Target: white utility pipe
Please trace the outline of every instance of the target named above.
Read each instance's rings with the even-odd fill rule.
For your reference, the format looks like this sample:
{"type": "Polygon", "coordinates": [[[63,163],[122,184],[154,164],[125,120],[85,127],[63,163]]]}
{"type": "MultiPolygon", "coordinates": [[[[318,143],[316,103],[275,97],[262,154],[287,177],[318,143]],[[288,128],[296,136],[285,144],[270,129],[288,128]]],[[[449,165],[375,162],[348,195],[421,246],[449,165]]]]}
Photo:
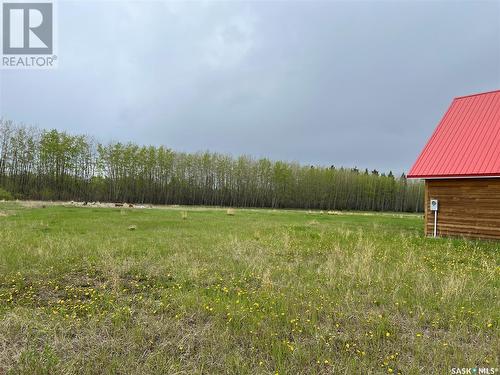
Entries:
{"type": "Polygon", "coordinates": [[[438,210],[434,211],[434,238],[438,237],[437,236],[437,211],[438,210]]]}

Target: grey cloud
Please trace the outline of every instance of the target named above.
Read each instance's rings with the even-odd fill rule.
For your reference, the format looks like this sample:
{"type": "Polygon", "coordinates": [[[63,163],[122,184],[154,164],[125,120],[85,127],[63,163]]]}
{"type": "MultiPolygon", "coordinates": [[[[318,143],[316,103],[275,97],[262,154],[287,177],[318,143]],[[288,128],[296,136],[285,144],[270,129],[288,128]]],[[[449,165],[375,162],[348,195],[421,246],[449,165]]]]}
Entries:
{"type": "Polygon", "coordinates": [[[453,97],[500,88],[500,3],[496,2],[203,2],[75,2],[61,2],[59,10],[59,43],[60,65],[56,71],[0,71],[0,111],[2,116],[47,128],[52,127],[78,133],[91,133],[104,140],[111,139],[165,145],[183,151],[203,150],[260,156],[314,164],[355,166],[402,172],[409,168],[453,97]]]}

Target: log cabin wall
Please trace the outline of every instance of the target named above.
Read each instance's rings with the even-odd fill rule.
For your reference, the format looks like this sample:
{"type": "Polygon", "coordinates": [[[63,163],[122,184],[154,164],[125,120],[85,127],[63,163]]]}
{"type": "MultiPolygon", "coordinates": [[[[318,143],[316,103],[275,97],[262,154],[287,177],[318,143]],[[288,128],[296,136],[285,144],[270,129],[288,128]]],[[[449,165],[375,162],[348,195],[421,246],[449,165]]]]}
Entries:
{"type": "Polygon", "coordinates": [[[439,199],[438,224],[438,236],[462,236],[466,237],[500,239],[500,178],[491,178],[471,179],[466,178],[462,179],[451,179],[425,180],[425,235],[433,236],[434,220],[434,213],[429,210],[430,199],[439,199]]]}

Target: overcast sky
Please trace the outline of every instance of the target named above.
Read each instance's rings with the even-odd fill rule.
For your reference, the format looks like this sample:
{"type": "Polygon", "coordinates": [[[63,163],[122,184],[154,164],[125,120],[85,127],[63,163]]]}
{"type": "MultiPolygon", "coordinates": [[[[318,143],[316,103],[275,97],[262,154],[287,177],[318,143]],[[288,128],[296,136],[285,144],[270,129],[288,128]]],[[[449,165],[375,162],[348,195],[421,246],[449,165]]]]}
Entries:
{"type": "Polygon", "coordinates": [[[500,1],[399,1],[335,2],[331,1],[277,2],[254,2],[60,1],[58,9],[58,69],[50,71],[0,71],[0,116],[32,125],[94,135],[102,141],[114,140],[167,146],[180,151],[213,151],[238,155],[243,154],[304,163],[402,171],[408,171],[453,97],[500,88],[500,1]]]}

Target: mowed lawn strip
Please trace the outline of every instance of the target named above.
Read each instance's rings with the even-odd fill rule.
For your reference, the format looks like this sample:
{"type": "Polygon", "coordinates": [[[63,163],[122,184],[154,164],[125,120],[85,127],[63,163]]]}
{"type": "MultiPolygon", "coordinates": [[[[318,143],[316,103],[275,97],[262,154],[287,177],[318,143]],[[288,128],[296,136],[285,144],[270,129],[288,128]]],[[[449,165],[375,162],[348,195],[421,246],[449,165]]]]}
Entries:
{"type": "Polygon", "coordinates": [[[499,322],[500,246],[498,242],[423,238],[421,215],[351,213],[330,215],[318,212],[275,210],[234,210],[197,208],[151,209],[63,207],[29,208],[9,202],[0,205],[0,373],[92,374],[111,373],[134,374],[309,374],[450,373],[451,367],[499,367],[499,322]]]}

